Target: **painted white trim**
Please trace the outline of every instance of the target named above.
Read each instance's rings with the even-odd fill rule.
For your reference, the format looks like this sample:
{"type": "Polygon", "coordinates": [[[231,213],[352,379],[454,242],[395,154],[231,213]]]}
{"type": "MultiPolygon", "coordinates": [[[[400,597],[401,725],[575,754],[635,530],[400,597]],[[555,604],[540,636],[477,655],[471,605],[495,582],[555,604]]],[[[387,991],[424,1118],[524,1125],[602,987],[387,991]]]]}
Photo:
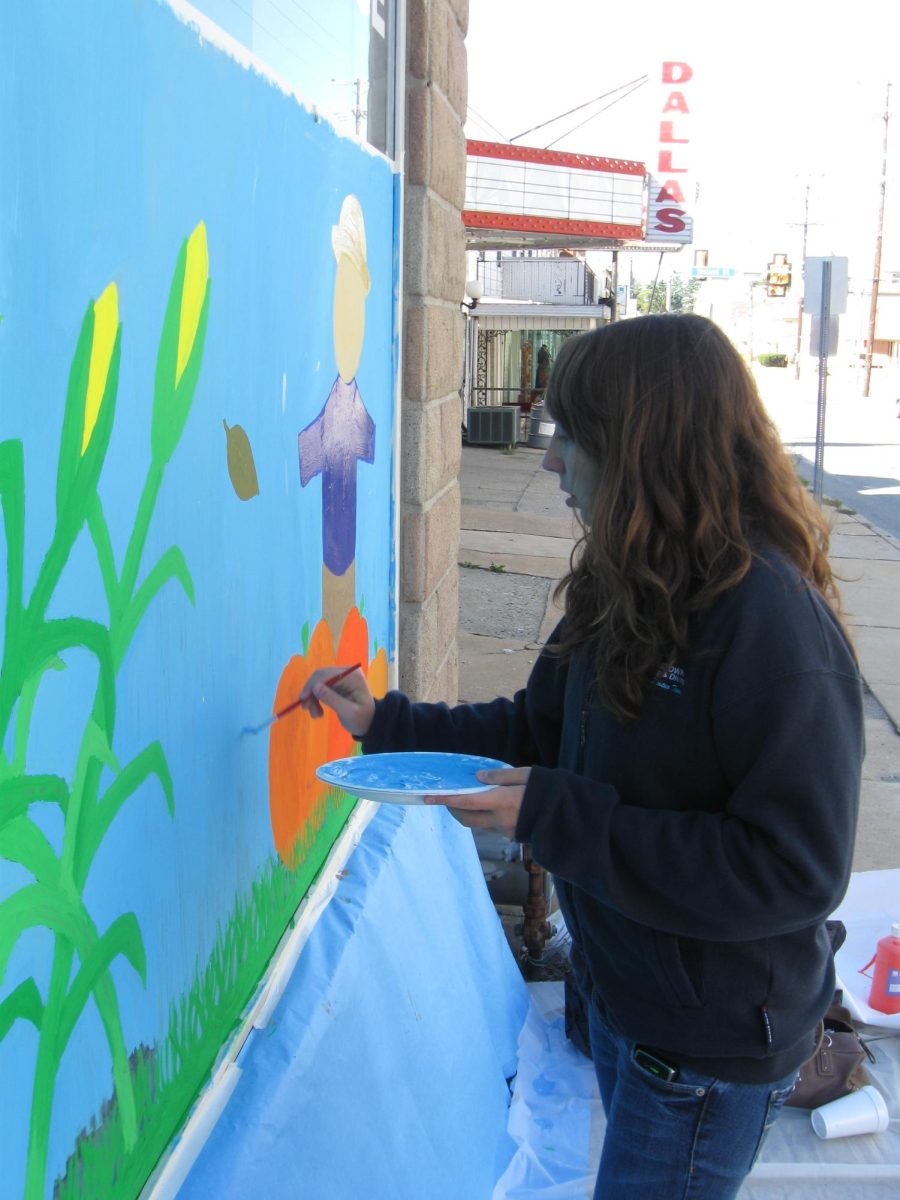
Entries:
{"type": "Polygon", "coordinates": [[[361,800],[352,811],[344,828],[325,860],[318,879],[297,909],[292,924],[283,936],[235,1035],[222,1052],[213,1070],[211,1081],[200,1094],[184,1127],[142,1189],[139,1200],[173,1200],[194,1164],[238,1083],[241,1073],[236,1061],[253,1030],[265,1028],[287,985],[301,953],[319,918],[336,891],[340,878],[339,873],[357,845],[378,808],[374,802],[361,800]]]}
{"type": "Polygon", "coordinates": [[[172,1200],[178,1193],[208,1137],[226,1106],[240,1078],[240,1070],[233,1062],[225,1064],[211,1085],[202,1095],[181,1140],[165,1162],[164,1167],[151,1193],[153,1200],[172,1200]]]}

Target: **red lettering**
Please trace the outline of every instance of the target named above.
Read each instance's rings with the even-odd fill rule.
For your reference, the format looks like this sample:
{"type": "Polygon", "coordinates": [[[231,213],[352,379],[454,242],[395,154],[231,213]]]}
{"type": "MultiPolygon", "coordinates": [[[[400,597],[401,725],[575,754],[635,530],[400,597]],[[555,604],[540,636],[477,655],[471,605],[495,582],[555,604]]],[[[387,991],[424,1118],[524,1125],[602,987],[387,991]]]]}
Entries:
{"type": "Polygon", "coordinates": [[[663,113],[672,111],[687,114],[690,112],[686,99],[683,93],[678,91],[673,91],[669,95],[667,100],[662,110],[663,113]]]}
{"type": "Polygon", "coordinates": [[[674,121],[661,121],[659,141],[662,143],[675,144],[687,144],[690,139],[684,138],[676,138],[674,135],[674,121]]]}
{"type": "Polygon", "coordinates": [[[658,173],[661,175],[668,175],[680,173],[687,173],[687,168],[673,166],[672,151],[660,149],[658,159],[658,173]]]}
{"type": "Polygon", "coordinates": [[[662,208],[656,212],[654,229],[659,232],[674,233],[682,232],[686,227],[685,215],[682,210],[667,208],[662,208]]]}
{"type": "Polygon", "coordinates": [[[666,201],[683,205],[686,202],[679,182],[675,180],[668,180],[661,188],[655,199],[656,204],[666,201]]]}
{"type": "Polygon", "coordinates": [[[693,70],[688,64],[679,62],[664,62],[662,69],[662,81],[665,83],[682,83],[687,82],[693,77],[693,70]]]}

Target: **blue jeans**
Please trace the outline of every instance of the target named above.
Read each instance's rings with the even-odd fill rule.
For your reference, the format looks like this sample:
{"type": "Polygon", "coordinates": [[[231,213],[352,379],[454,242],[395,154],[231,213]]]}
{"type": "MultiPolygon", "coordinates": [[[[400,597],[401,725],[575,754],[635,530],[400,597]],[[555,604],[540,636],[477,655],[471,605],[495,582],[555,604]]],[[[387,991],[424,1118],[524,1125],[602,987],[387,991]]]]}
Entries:
{"type": "Polygon", "coordinates": [[[634,1044],[613,1032],[590,1005],[591,1051],[608,1123],[593,1200],[729,1200],[736,1195],[755,1161],[767,1132],[776,1119],[797,1078],[797,1072],[778,1082],[762,1084],[730,1083],[681,1067],[676,1081],[664,1082],[633,1062],[634,1044]]]}

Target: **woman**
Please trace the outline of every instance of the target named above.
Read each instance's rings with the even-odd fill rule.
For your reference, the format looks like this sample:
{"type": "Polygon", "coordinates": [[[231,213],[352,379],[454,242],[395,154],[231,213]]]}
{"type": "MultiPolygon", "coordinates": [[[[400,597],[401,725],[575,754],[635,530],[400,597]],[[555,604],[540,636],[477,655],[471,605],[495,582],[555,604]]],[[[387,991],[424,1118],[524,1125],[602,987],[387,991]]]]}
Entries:
{"type": "Polygon", "coordinates": [[[329,690],[325,671],[311,676],[302,696],[312,710],[329,704],[367,752],[402,749],[458,751],[500,757],[516,768],[485,773],[491,792],[452,799],[451,812],[467,826],[496,829],[532,846],[535,859],[552,872],[573,945],[573,967],[588,1004],[592,1052],[608,1124],[594,1197],[711,1200],[735,1196],[814,1044],[816,1027],[832,998],[835,976],[824,922],[842,897],[850,871],[863,749],[861,689],[855,659],[838,616],[825,521],[802,488],[763,409],[751,376],[729,341],[712,323],[693,314],[627,320],[565,342],[551,376],[546,401],[557,427],[542,465],[555,473],[584,527],[564,588],[565,612],[522,693],[479,705],[414,704],[395,691],[376,704],[359,672],[329,690]]]}

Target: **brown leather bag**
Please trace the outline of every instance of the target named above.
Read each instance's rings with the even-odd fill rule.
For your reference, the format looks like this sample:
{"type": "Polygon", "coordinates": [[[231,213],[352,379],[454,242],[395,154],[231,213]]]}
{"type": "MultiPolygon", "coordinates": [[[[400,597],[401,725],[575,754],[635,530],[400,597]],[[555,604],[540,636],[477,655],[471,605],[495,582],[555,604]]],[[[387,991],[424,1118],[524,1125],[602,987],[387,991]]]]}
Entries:
{"type": "MultiPolygon", "coordinates": [[[[842,1004],[843,992],[837,990],[820,1026],[816,1049],[813,1055],[802,1067],[798,1081],[786,1104],[793,1107],[813,1109],[857,1090],[871,1082],[863,1060],[874,1061],[874,1057],[860,1038],[854,1026],[851,1012],[842,1004]]],[[[832,945],[832,952],[836,953],[846,938],[846,928],[841,921],[827,921],[826,925],[832,945]]]]}
{"type": "Polygon", "coordinates": [[[827,1011],[823,1020],[815,1054],[802,1066],[798,1081],[786,1104],[795,1107],[813,1109],[857,1090],[871,1082],[863,1060],[874,1061],[874,1057],[862,1041],[852,1023],[852,1017],[848,1009],[839,1002],[841,993],[837,992],[835,1001],[827,1011]]]}

